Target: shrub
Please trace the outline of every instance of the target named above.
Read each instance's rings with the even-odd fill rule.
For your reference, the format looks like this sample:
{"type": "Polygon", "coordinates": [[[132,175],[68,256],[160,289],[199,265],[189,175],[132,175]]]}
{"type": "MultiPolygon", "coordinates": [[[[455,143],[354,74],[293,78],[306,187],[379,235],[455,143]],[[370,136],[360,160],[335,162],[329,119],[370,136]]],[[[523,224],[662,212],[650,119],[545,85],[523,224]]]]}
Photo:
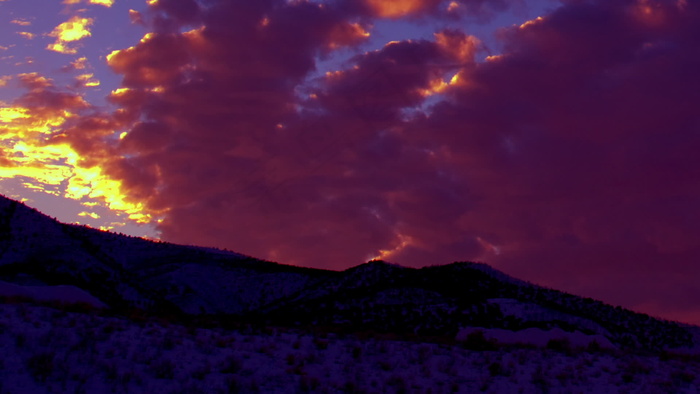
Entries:
{"type": "Polygon", "coordinates": [[[488,367],[489,374],[493,377],[498,376],[505,375],[505,372],[503,366],[498,362],[492,362],[488,367]]]}
{"type": "Polygon", "coordinates": [[[300,392],[316,392],[320,386],[320,382],[318,378],[305,375],[301,375],[299,382],[299,388],[300,392]]]}
{"type": "Polygon", "coordinates": [[[359,359],[362,353],[362,348],[359,346],[354,346],[351,352],[353,359],[359,359]]]}
{"type": "Polygon", "coordinates": [[[221,369],[220,370],[221,373],[225,373],[234,374],[238,373],[241,369],[242,367],[241,362],[233,356],[228,356],[224,361],[221,369]]]}
{"type": "Polygon", "coordinates": [[[379,368],[383,371],[390,371],[394,369],[392,364],[391,363],[387,361],[382,360],[378,362],[378,364],[379,368]]]}
{"type": "Polygon", "coordinates": [[[482,351],[497,350],[497,343],[492,340],[488,340],[484,335],[483,331],[475,331],[469,334],[462,344],[464,348],[471,350],[482,351]]]}
{"type": "Polygon", "coordinates": [[[173,379],[174,375],[175,366],[173,362],[167,359],[163,359],[156,362],[151,365],[150,370],[156,378],[163,379],[173,379]]]}
{"type": "Polygon", "coordinates": [[[569,340],[565,338],[560,339],[550,339],[547,343],[546,348],[552,350],[559,352],[566,353],[571,353],[573,349],[569,340]]]}
{"type": "Polygon", "coordinates": [[[601,351],[602,350],[602,346],[600,345],[598,341],[594,340],[590,342],[587,347],[586,350],[591,353],[596,353],[601,351]]]}
{"type": "Polygon", "coordinates": [[[32,356],[27,360],[27,368],[32,376],[38,380],[38,381],[43,382],[54,372],[55,368],[55,354],[47,352],[43,352],[32,356]]]}
{"type": "Polygon", "coordinates": [[[317,349],[322,350],[323,350],[327,349],[329,345],[329,341],[325,339],[318,338],[314,338],[314,343],[317,349]]]}
{"type": "Polygon", "coordinates": [[[671,373],[671,380],[676,383],[684,384],[688,384],[694,382],[696,378],[695,374],[692,373],[687,371],[675,371],[671,373]]]}

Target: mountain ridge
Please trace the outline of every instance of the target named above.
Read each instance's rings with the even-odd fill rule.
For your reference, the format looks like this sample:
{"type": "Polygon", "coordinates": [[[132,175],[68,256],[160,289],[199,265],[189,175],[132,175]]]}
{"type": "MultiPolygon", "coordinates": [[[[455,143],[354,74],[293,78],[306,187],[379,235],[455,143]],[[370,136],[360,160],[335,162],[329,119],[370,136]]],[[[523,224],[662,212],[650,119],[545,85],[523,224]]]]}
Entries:
{"type": "Polygon", "coordinates": [[[512,331],[557,329],[589,336],[603,336],[617,347],[656,350],[694,346],[692,334],[678,324],[608,305],[603,302],[541,287],[512,277],[483,263],[464,262],[412,268],[375,260],[341,271],[290,266],[217,249],[157,242],[59,222],[22,203],[0,196],[0,281],[17,284],[71,285],[86,292],[117,312],[137,309],[152,313],[186,317],[203,315],[223,321],[247,321],[270,325],[305,327],[322,326],[348,332],[374,331],[398,334],[455,338],[468,327],[512,331]]]}

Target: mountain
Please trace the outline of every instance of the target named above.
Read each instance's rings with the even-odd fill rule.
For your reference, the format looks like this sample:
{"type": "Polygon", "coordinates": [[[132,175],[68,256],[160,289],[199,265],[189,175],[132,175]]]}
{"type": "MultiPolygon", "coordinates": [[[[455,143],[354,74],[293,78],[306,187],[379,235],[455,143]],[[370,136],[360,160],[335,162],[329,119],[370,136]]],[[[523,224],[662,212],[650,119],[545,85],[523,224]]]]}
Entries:
{"type": "Polygon", "coordinates": [[[179,314],[217,313],[221,314],[240,313],[295,293],[307,286],[331,275],[328,271],[281,265],[222,250],[157,242],[98,230],[86,227],[60,223],[21,203],[0,196],[0,280],[12,283],[31,285],[71,285],[86,291],[109,306],[118,310],[142,309],[157,313],[179,314]]]}
{"type": "Polygon", "coordinates": [[[622,348],[654,350],[688,348],[694,345],[692,332],[686,327],[602,303],[534,285],[511,277],[484,264],[465,262],[419,268],[408,268],[380,261],[372,261],[340,272],[283,265],[223,250],[156,242],[59,222],[19,202],[0,196],[0,292],[24,288],[24,294],[30,294],[29,288],[60,286],[69,286],[75,299],[90,299],[119,313],[141,310],[154,314],[181,317],[200,315],[219,321],[247,322],[273,326],[316,327],[351,333],[373,332],[409,337],[469,338],[475,329],[503,340],[503,333],[513,333],[513,338],[553,333],[568,340],[622,348]]]}

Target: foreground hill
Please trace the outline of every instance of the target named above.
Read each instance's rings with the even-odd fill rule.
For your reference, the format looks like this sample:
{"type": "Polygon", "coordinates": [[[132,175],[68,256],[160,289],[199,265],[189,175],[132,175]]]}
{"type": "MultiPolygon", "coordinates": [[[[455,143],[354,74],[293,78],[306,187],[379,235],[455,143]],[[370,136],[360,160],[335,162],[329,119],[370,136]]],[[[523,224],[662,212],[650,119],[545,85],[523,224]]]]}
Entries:
{"type": "Polygon", "coordinates": [[[82,226],[63,224],[21,203],[0,196],[0,280],[27,285],[58,284],[72,285],[85,290],[112,308],[126,310],[136,308],[158,313],[240,313],[294,293],[308,285],[331,275],[329,271],[317,270],[276,264],[221,250],[156,242],[98,230],[82,226]]]}
{"type": "Polygon", "coordinates": [[[369,332],[428,338],[468,338],[475,326],[503,339],[503,330],[513,333],[514,337],[546,335],[552,332],[565,333],[563,339],[604,347],[653,350],[690,348],[694,346],[692,333],[685,327],[588,299],[533,285],[510,277],[484,264],[461,263],[413,269],[376,260],[341,272],[297,267],[273,263],[222,250],[155,242],[58,222],[20,203],[0,196],[0,289],[12,289],[42,286],[67,286],[120,314],[139,309],[151,314],[181,318],[198,315],[223,324],[247,322],[280,327],[324,327],[329,330],[347,333],[369,332]]]}

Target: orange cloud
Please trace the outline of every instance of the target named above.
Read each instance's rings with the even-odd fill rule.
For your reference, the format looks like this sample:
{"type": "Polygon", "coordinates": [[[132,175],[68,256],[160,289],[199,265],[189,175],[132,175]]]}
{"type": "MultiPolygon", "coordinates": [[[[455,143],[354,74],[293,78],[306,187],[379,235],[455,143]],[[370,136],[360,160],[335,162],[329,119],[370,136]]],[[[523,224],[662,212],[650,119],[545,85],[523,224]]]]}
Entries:
{"type": "Polygon", "coordinates": [[[28,32],[17,32],[17,34],[27,39],[33,39],[37,36],[35,34],[28,32]]]}
{"type": "Polygon", "coordinates": [[[114,0],[65,0],[61,3],[67,5],[78,4],[82,2],[90,4],[102,5],[107,7],[111,7],[114,3],[114,0]]]}
{"type": "Polygon", "coordinates": [[[86,69],[87,65],[88,62],[86,57],[81,57],[70,63],[70,67],[74,70],[82,70],[86,69]]]}
{"type": "Polygon", "coordinates": [[[20,19],[15,19],[9,22],[15,24],[22,26],[30,26],[31,24],[31,22],[26,20],[20,19]]]}
{"type": "Polygon", "coordinates": [[[102,5],[107,7],[111,7],[114,3],[114,0],[89,0],[89,3],[92,4],[102,5]]]}
{"type": "Polygon", "coordinates": [[[78,16],[74,16],[67,21],[57,26],[49,35],[56,38],[56,42],[48,45],[46,49],[65,54],[72,54],[77,53],[77,49],[67,46],[67,43],[79,41],[91,35],[89,28],[95,21],[91,18],[83,18],[78,16]]]}
{"type": "Polygon", "coordinates": [[[346,23],[337,25],[328,36],[327,49],[334,50],[346,46],[350,46],[355,45],[364,40],[370,37],[370,33],[363,28],[359,23],[346,23]]]}
{"type": "Polygon", "coordinates": [[[434,34],[438,46],[452,57],[461,62],[469,62],[473,61],[475,52],[481,43],[480,40],[473,36],[468,36],[460,32],[446,30],[434,34]]]}
{"type": "Polygon", "coordinates": [[[78,86],[91,87],[95,87],[100,85],[100,81],[94,78],[94,74],[90,73],[85,73],[87,74],[81,74],[76,77],[76,81],[78,86]]]}
{"type": "Polygon", "coordinates": [[[385,18],[398,18],[419,12],[427,8],[430,4],[423,0],[365,0],[367,5],[377,16],[385,18]]]}

